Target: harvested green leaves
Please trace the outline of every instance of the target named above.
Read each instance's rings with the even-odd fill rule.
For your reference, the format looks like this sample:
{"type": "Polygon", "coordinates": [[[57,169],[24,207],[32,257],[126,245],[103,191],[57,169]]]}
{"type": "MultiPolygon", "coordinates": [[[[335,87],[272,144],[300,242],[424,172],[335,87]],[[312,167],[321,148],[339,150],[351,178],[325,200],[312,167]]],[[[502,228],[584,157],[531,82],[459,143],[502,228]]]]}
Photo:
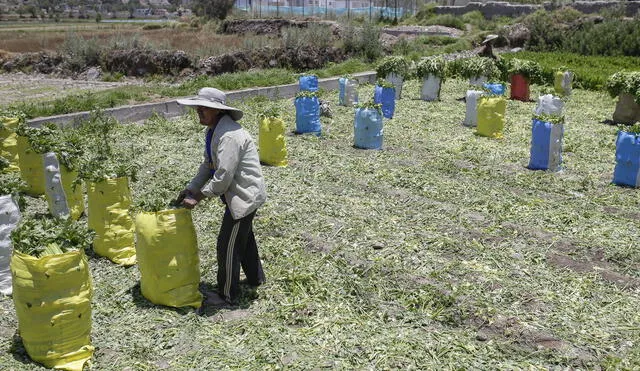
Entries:
{"type": "Polygon", "coordinates": [[[132,209],[136,211],[156,212],[169,209],[180,207],[180,205],[175,199],[179,192],[184,188],[185,184],[181,179],[179,167],[171,168],[162,166],[154,168],[148,169],[149,174],[154,180],[154,186],[142,188],[135,199],[132,209]]]}
{"type": "Polygon", "coordinates": [[[620,126],[620,130],[631,134],[635,134],[636,136],[640,136],[640,122],[636,122],[635,124],[628,126],[620,126]]]}
{"type": "Polygon", "coordinates": [[[500,77],[501,73],[493,59],[484,57],[471,57],[473,58],[459,59],[448,64],[449,68],[449,75],[454,76],[459,76],[465,78],[472,78],[480,76],[485,76],[490,79],[494,79],[500,77]]]}
{"type": "Polygon", "coordinates": [[[17,118],[19,120],[19,124],[25,122],[26,120],[26,116],[22,111],[6,109],[0,109],[0,123],[1,125],[4,118],[11,119],[17,118]]]}
{"type": "Polygon", "coordinates": [[[16,251],[36,257],[40,257],[54,253],[61,253],[88,248],[92,243],[95,233],[82,224],[70,219],[44,218],[28,217],[21,221],[17,228],[12,231],[11,238],[13,247],[16,251]]]}
{"type": "Polygon", "coordinates": [[[356,108],[365,109],[372,109],[381,112],[382,108],[382,105],[374,102],[373,100],[369,100],[361,102],[354,104],[355,109],[356,108]]]}
{"type": "Polygon", "coordinates": [[[5,171],[3,170],[10,166],[10,161],[3,157],[0,157],[0,172],[5,171]]]}
{"type": "Polygon", "coordinates": [[[609,78],[606,84],[606,89],[612,97],[616,97],[623,93],[629,94],[633,96],[636,102],[640,104],[640,72],[617,72],[609,78]]]}
{"type": "Polygon", "coordinates": [[[95,111],[92,115],[89,120],[85,122],[78,128],[78,132],[83,138],[82,146],[84,151],[87,155],[82,158],[79,170],[79,178],[93,182],[98,182],[109,178],[126,177],[135,182],[138,168],[135,162],[136,157],[133,148],[122,149],[124,148],[114,147],[115,139],[113,133],[116,128],[119,124],[114,118],[107,116],[100,111],[95,111]]]}
{"type": "Polygon", "coordinates": [[[394,85],[391,83],[381,78],[380,78],[376,80],[376,85],[381,87],[384,88],[394,88],[394,85]]]}
{"type": "Polygon", "coordinates": [[[301,97],[309,98],[318,97],[318,93],[313,91],[308,91],[304,90],[297,93],[296,93],[295,97],[298,98],[303,98],[301,97]]]}
{"type": "Polygon", "coordinates": [[[380,61],[376,68],[376,72],[378,76],[383,77],[387,77],[390,73],[394,73],[400,76],[405,77],[409,76],[409,63],[405,57],[399,56],[387,56],[380,61]]]}
{"type": "Polygon", "coordinates": [[[417,77],[422,78],[426,77],[429,75],[433,75],[441,78],[441,79],[445,78],[447,62],[441,57],[431,57],[422,60],[418,64],[416,68],[417,77]]]}
{"type": "Polygon", "coordinates": [[[554,115],[542,114],[536,115],[534,114],[533,118],[541,121],[546,122],[553,124],[564,124],[565,122],[565,117],[564,115],[560,116],[554,115]]]}
{"type": "Polygon", "coordinates": [[[36,153],[43,154],[50,152],[54,152],[61,164],[65,166],[67,170],[72,171],[78,169],[80,159],[83,153],[82,144],[82,139],[78,133],[72,129],[64,130],[60,129],[57,125],[50,123],[45,124],[38,128],[29,126],[21,122],[16,131],[17,134],[26,138],[30,146],[36,153]]]}
{"type": "Polygon", "coordinates": [[[523,76],[531,82],[538,83],[543,83],[543,72],[542,68],[540,64],[534,61],[527,60],[523,60],[514,58],[506,62],[507,64],[508,75],[516,75],[518,74],[523,76]]]}
{"type": "Polygon", "coordinates": [[[259,112],[258,115],[261,118],[274,118],[279,117],[281,116],[281,112],[280,108],[276,105],[267,103],[259,112]]]}
{"type": "Polygon", "coordinates": [[[20,190],[26,187],[25,183],[20,178],[18,172],[14,173],[0,173],[0,196],[8,195],[12,195],[17,202],[20,210],[24,210],[26,205],[24,197],[20,194],[20,190]]]}

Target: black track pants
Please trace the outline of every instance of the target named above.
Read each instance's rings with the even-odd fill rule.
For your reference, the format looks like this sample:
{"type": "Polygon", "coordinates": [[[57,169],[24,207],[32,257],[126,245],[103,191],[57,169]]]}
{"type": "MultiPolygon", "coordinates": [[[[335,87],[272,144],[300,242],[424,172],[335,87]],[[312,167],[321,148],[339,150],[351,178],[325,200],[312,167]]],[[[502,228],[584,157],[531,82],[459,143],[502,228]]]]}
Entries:
{"type": "Polygon", "coordinates": [[[236,300],[239,289],[240,268],[241,266],[250,285],[258,285],[264,282],[265,278],[258,252],[257,244],[254,235],[252,225],[253,219],[256,211],[240,219],[234,221],[228,208],[226,207],[223,220],[217,242],[217,254],[218,270],[217,275],[218,293],[228,301],[232,302],[236,300]]]}

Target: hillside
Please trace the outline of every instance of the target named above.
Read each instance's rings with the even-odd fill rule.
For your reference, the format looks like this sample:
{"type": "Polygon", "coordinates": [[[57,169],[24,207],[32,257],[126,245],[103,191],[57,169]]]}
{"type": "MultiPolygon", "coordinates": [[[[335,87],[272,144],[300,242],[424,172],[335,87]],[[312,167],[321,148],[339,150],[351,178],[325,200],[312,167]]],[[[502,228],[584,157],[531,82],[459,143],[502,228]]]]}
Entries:
{"type": "Polygon", "coordinates": [[[138,8],[152,7],[153,8],[165,8],[171,10],[181,6],[184,7],[183,3],[189,3],[189,1],[185,2],[181,0],[68,0],[64,1],[46,0],[0,0],[0,12],[7,13],[17,13],[21,11],[24,13],[29,13],[31,9],[34,9],[47,12],[63,12],[75,9],[91,10],[104,12],[119,11],[125,11],[138,8]]]}

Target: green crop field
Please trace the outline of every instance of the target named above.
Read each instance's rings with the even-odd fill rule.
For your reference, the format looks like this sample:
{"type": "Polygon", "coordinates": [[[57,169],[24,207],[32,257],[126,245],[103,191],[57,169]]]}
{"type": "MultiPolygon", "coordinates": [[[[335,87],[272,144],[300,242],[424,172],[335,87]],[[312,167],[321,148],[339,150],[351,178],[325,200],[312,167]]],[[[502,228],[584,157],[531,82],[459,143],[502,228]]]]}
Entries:
{"type": "MultiPolygon", "coordinates": [[[[640,367],[640,308],[639,190],[611,186],[617,127],[600,123],[612,116],[615,102],[603,92],[576,90],[567,104],[563,172],[528,171],[533,103],[508,101],[504,140],[475,136],[472,129],[461,125],[466,107],[460,99],[468,86],[463,80],[446,80],[440,102],[420,101],[418,81],[407,82],[394,119],[385,121],[383,151],[353,149],[353,108],[337,106],[338,92],[324,92],[321,97],[332,102],[334,118],[322,118],[323,136],[287,136],[289,167],[263,167],[270,195],[254,223],[268,282],[254,292],[245,287],[239,308],[206,311],[201,317],[191,309],[173,309],[152,305],[140,294],[138,267],[122,268],[89,253],[95,291],[93,301],[93,370],[217,369],[520,369],[579,368],[632,369],[640,367]]],[[[119,126],[116,145],[131,149],[142,167],[132,189],[134,197],[165,188],[179,189],[195,172],[201,158],[204,136],[193,115],[174,120],[154,119],[143,125],[119,126]]],[[[215,284],[215,244],[223,207],[214,199],[195,208],[194,217],[199,240],[203,289],[215,284]]],[[[17,323],[11,298],[1,297],[0,308],[0,369],[35,370],[15,333],[17,323]]],[[[258,139],[258,111],[271,102],[254,98],[238,105],[246,112],[242,124],[258,139]]],[[[293,103],[290,99],[277,101],[291,130],[295,129],[293,103]]],[[[43,199],[29,199],[26,214],[46,211],[43,199]]],[[[372,96],[373,86],[359,88],[361,99],[372,96]]],[[[543,87],[533,86],[533,98],[543,87]]]]}

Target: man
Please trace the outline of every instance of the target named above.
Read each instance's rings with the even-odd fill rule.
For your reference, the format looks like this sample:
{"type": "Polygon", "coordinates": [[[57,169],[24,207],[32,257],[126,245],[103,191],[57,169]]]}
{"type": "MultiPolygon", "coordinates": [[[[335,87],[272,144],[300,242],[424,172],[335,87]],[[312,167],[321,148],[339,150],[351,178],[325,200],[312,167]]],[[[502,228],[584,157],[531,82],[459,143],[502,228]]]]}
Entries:
{"type": "Polygon", "coordinates": [[[202,88],[195,98],[177,100],[179,104],[195,107],[199,117],[200,124],[207,127],[204,160],[196,175],[178,197],[184,207],[191,209],[206,197],[220,197],[226,206],[217,242],[217,254],[218,272],[217,276],[218,292],[209,294],[204,304],[219,305],[236,302],[239,289],[240,266],[244,271],[248,284],[257,286],[265,282],[265,278],[258,252],[252,224],[256,211],[266,200],[266,190],[256,147],[251,137],[237,122],[244,115],[241,110],[226,105],[226,95],[220,90],[213,88],[202,88]]]}
{"type": "Polygon", "coordinates": [[[488,35],[482,43],[483,47],[481,49],[478,53],[478,56],[491,58],[495,60],[498,60],[497,56],[493,53],[493,43],[498,37],[498,35],[493,34],[489,35],[488,35]]]}

